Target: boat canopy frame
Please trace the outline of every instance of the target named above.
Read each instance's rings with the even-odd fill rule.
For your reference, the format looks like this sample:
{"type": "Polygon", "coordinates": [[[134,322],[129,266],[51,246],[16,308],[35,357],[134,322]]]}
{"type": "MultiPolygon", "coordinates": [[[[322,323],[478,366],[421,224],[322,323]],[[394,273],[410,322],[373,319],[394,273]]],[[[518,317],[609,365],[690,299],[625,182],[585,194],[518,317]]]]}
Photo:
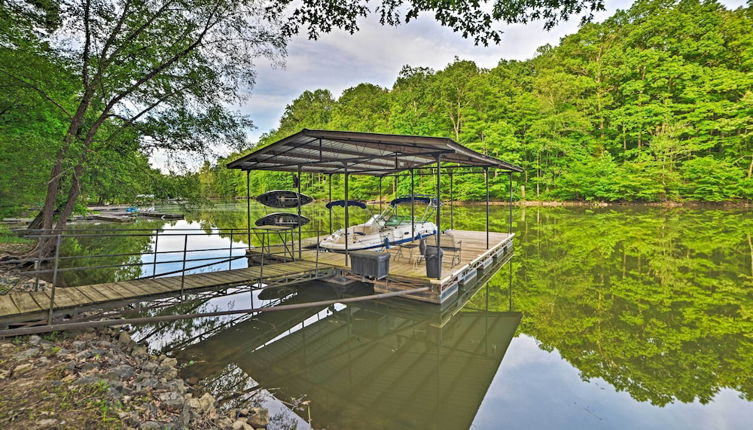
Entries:
{"type": "MultiPolygon", "coordinates": [[[[509,178],[509,207],[508,230],[512,234],[512,174],[523,172],[521,167],[472,150],[449,138],[345,131],[304,129],[299,132],[257,149],[227,164],[228,168],[246,171],[248,227],[250,233],[250,171],[257,170],[297,173],[294,183],[301,195],[301,173],[316,173],[329,175],[329,202],[332,202],[331,175],[344,174],[345,244],[345,265],[349,259],[347,232],[349,225],[349,175],[365,175],[379,177],[379,193],[380,211],[382,200],[382,178],[389,176],[400,176],[400,172],[410,172],[411,188],[410,196],[414,196],[414,175],[436,176],[436,201],[441,202],[441,171],[446,168],[450,177],[450,208],[451,228],[454,228],[453,201],[453,173],[483,173],[486,192],[486,246],[489,247],[489,169],[505,172],[509,178]]],[[[436,204],[436,246],[441,247],[441,204],[436,204]]],[[[298,231],[299,258],[302,257],[300,225],[298,231]]],[[[332,206],[328,205],[330,216],[330,233],[332,229],[332,206]]],[[[414,204],[416,199],[411,199],[411,216],[414,216],[414,204]]],[[[300,200],[296,213],[301,214],[300,200]]]]}

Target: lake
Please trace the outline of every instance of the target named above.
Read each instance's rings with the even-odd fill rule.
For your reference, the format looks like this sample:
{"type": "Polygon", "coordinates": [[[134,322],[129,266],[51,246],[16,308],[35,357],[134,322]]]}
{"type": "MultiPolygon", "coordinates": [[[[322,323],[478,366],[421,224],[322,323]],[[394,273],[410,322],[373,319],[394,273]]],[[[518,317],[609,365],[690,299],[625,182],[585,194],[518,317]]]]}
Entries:
{"type": "MultiPolygon", "coordinates": [[[[514,212],[515,254],[512,260],[443,309],[396,299],[262,314],[254,318],[210,318],[139,327],[137,338],[144,338],[155,348],[174,352],[183,365],[181,375],[213,392],[230,407],[259,403],[271,408],[275,428],[308,427],[333,429],[458,428],[627,428],[748,428],[753,420],[753,220],[750,211],[629,206],[601,208],[516,208],[514,212]]],[[[206,311],[272,303],[296,303],[369,293],[363,285],[346,292],[323,283],[311,283],[272,298],[240,293],[177,304],[153,313],[206,311]]],[[[184,228],[246,227],[245,204],[225,204],[188,213],[184,221],[142,223],[138,226],[166,231],[184,228]]],[[[154,236],[128,239],[82,240],[66,246],[66,252],[142,253],[132,261],[153,262],[154,236]]],[[[65,278],[69,284],[118,279],[169,271],[176,265],[167,263],[122,269],[103,269],[65,278]]],[[[455,228],[483,230],[485,209],[478,206],[455,206],[455,228]]],[[[231,242],[227,234],[193,238],[189,247],[227,247],[231,242]]],[[[492,230],[507,231],[507,207],[492,206],[492,230]]],[[[322,231],[328,229],[326,212],[315,206],[304,211],[322,231]]],[[[182,251],[182,239],[161,239],[160,250],[182,251]]],[[[236,260],[232,267],[245,267],[245,260],[236,260]]],[[[232,239],[241,248],[245,237],[232,239]]],[[[447,210],[442,223],[450,225],[447,210]]],[[[254,217],[264,211],[254,206],[254,217]]]]}

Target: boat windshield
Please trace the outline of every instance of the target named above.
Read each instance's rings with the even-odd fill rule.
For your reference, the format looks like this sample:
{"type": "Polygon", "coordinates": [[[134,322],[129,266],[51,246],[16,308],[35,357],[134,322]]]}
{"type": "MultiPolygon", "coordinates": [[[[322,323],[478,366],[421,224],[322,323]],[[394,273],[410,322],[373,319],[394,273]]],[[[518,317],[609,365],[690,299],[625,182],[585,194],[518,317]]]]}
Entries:
{"type": "MultiPolygon", "coordinates": [[[[410,224],[412,220],[410,207],[410,203],[404,203],[393,206],[389,206],[379,215],[374,220],[385,227],[395,227],[404,224],[410,224]]],[[[434,209],[433,205],[427,205],[423,209],[417,204],[414,208],[414,222],[425,222],[431,215],[434,209]]]]}

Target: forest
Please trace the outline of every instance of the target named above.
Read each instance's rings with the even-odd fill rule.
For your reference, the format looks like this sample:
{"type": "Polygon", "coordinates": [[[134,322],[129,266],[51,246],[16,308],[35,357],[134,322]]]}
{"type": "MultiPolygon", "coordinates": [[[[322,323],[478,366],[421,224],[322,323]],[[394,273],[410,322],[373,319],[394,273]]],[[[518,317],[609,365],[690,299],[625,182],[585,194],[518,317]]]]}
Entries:
{"type": "MultiPolygon", "coordinates": [[[[449,137],[478,151],[522,166],[526,171],[514,178],[515,199],[638,202],[671,201],[743,201],[753,199],[753,31],[753,6],[730,10],[714,1],[641,0],[600,23],[586,23],[556,46],[541,46],[534,57],[525,61],[502,60],[490,70],[459,58],[441,70],[406,65],[389,89],[364,82],[335,97],[328,89],[310,89],[289,103],[276,128],[264,134],[259,142],[247,142],[252,119],[232,111],[238,88],[246,77],[240,64],[236,70],[207,58],[232,58],[206,49],[168,64],[177,71],[157,75],[140,88],[129,88],[130,82],[152,76],[148,68],[175,53],[153,36],[133,39],[124,28],[105,39],[114,11],[98,10],[96,18],[74,7],[66,12],[53,8],[35,15],[11,2],[0,6],[0,171],[0,214],[7,217],[45,205],[48,222],[56,198],[66,214],[74,201],[78,210],[88,203],[133,203],[139,193],[161,198],[220,199],[245,196],[245,175],[224,167],[229,160],[305,128],[409,134],[449,137]],[[53,46],[54,34],[65,35],[65,26],[88,20],[95,26],[90,38],[99,37],[100,56],[84,62],[80,37],[66,47],[53,46]],[[162,172],[149,163],[155,150],[210,158],[199,171],[162,172]],[[222,143],[236,152],[219,159],[211,157],[212,147],[222,143]],[[154,55],[124,68],[134,55],[154,55]],[[91,101],[80,101],[90,91],[91,101]]],[[[259,50],[247,60],[274,55],[281,46],[274,30],[248,23],[260,35],[255,45],[233,49],[259,50]]],[[[478,174],[455,177],[455,199],[472,201],[484,199],[483,179],[478,174]]],[[[292,187],[291,175],[253,172],[252,190],[292,187]]],[[[376,178],[355,177],[351,196],[363,199],[376,198],[376,178]]],[[[307,193],[323,198],[328,190],[325,176],[309,176],[302,179],[307,193]]],[[[409,181],[386,179],[385,194],[406,194],[409,181]]],[[[507,177],[491,177],[493,199],[507,196],[507,177]]],[[[174,36],[171,16],[152,24],[168,40],[174,36]]],[[[124,22],[139,32],[140,19],[155,11],[132,12],[134,22],[124,22]]],[[[433,183],[425,177],[418,182],[418,192],[430,192],[433,183]]],[[[341,193],[341,178],[334,178],[335,193],[341,193]]]]}
{"type": "MultiPolygon", "coordinates": [[[[327,89],[307,90],[288,105],[277,128],[264,135],[258,144],[262,146],[304,129],[330,129],[449,137],[475,150],[522,166],[526,172],[515,179],[514,192],[517,199],[651,202],[660,201],[728,201],[753,199],[753,6],[730,11],[715,1],[641,0],[603,22],[584,24],[577,33],[563,38],[558,46],[541,46],[534,58],[524,61],[501,60],[495,68],[485,69],[459,58],[441,70],[405,66],[390,89],[367,83],[347,89],[337,98],[327,89]]],[[[205,164],[199,174],[203,195],[215,197],[245,196],[245,175],[224,168],[225,163],[252,149],[219,160],[215,165],[205,164]]],[[[456,177],[456,199],[483,200],[485,183],[479,175],[456,177]]],[[[292,186],[290,175],[253,172],[251,189],[258,190],[292,186]]],[[[376,189],[374,178],[355,178],[351,183],[357,198],[374,198],[376,189]]],[[[303,183],[311,194],[322,196],[326,193],[326,177],[311,177],[303,183]]],[[[507,177],[492,178],[492,195],[498,199],[506,196],[507,177]]],[[[406,194],[409,181],[399,181],[397,191],[389,180],[385,184],[390,193],[406,194]]],[[[432,189],[428,179],[418,187],[426,193],[432,189]]]]}

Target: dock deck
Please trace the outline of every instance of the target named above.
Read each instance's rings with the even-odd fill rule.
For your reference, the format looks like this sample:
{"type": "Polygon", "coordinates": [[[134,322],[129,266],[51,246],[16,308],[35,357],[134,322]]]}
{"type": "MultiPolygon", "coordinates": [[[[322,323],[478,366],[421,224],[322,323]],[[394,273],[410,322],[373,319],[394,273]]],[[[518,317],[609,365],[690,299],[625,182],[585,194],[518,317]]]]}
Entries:
{"type": "MultiPolygon", "coordinates": [[[[276,286],[290,284],[332,276],[335,268],[326,264],[307,261],[297,261],[265,265],[262,270],[257,266],[246,268],[185,275],[182,281],[180,276],[160,277],[153,279],[141,279],[81,286],[56,288],[53,310],[55,314],[65,314],[93,307],[106,307],[121,306],[130,303],[174,296],[182,291],[193,293],[214,289],[257,283],[263,276],[263,283],[269,286],[276,286]]],[[[36,320],[46,318],[50,308],[51,298],[48,292],[13,292],[0,296],[0,324],[12,322],[36,320]]]]}
{"type": "MultiPolygon", "coordinates": [[[[451,250],[445,250],[441,279],[433,279],[426,276],[425,262],[419,260],[419,248],[395,247],[387,250],[391,253],[389,275],[387,279],[373,282],[375,292],[380,293],[412,289],[423,286],[432,286],[432,291],[406,295],[407,298],[439,304],[457,292],[459,286],[472,280],[485,270],[489,271],[493,262],[512,253],[512,240],[515,234],[505,233],[489,232],[489,248],[486,247],[486,233],[481,231],[452,230],[456,240],[462,243],[457,255],[451,250]]],[[[346,265],[344,254],[333,252],[319,252],[318,261],[338,268],[347,274],[351,271],[350,264],[346,265]]],[[[303,259],[307,261],[316,261],[316,250],[303,250],[303,259]]],[[[427,243],[432,246],[434,238],[427,238],[427,243]]],[[[360,279],[358,275],[349,274],[352,279],[360,279]]]]}
{"type": "MultiPolygon", "coordinates": [[[[250,285],[260,282],[269,286],[287,285],[315,279],[326,279],[342,274],[349,278],[373,283],[376,293],[392,292],[430,286],[430,291],[410,294],[405,297],[432,303],[442,303],[457,292],[461,285],[472,282],[480,272],[494,270],[492,263],[509,255],[512,251],[513,234],[489,232],[489,249],[487,249],[485,232],[455,230],[455,238],[463,243],[459,251],[446,251],[443,262],[442,279],[431,279],[426,276],[424,262],[419,259],[418,247],[396,247],[389,250],[391,254],[389,276],[381,280],[364,279],[351,272],[350,266],[345,264],[345,254],[330,252],[318,252],[314,249],[305,249],[302,253],[302,259],[295,261],[279,261],[246,268],[149,279],[141,279],[81,286],[56,288],[53,309],[54,315],[68,315],[94,308],[99,309],[123,306],[127,304],[174,296],[182,292],[193,293],[241,285],[250,285]]],[[[0,324],[46,319],[50,309],[51,299],[49,292],[13,292],[0,296],[0,324]]],[[[315,239],[307,239],[308,243],[315,244],[315,239]]]]}

